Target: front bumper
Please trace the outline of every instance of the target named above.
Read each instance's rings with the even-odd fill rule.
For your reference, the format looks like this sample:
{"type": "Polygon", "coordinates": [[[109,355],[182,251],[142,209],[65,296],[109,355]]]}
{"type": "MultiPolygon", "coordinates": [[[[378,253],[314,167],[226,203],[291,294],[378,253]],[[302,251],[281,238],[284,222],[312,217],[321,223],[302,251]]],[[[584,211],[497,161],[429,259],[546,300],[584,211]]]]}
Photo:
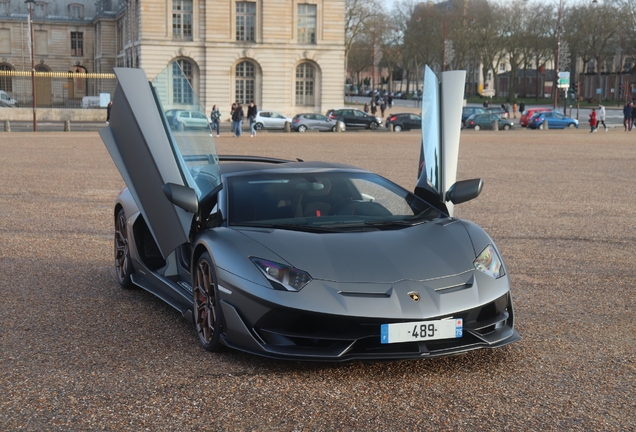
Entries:
{"type": "Polygon", "coordinates": [[[455,339],[387,344],[380,343],[380,325],[385,324],[414,321],[410,319],[398,319],[364,318],[312,313],[273,305],[265,306],[270,310],[261,310],[262,314],[254,325],[249,325],[241,316],[241,311],[228,301],[222,300],[222,306],[226,324],[223,339],[226,345],[236,349],[272,358],[294,360],[342,362],[352,360],[398,360],[455,355],[481,348],[495,348],[517,341],[520,336],[514,328],[514,313],[509,292],[490,303],[446,316],[428,317],[423,319],[462,318],[464,323],[463,337],[455,339]]]}

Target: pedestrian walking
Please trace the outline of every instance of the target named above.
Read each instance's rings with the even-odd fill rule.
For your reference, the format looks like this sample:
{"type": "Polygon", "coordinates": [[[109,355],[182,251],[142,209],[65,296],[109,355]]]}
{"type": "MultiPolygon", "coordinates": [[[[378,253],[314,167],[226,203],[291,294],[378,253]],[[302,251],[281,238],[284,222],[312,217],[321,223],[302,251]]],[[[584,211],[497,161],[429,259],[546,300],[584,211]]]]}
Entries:
{"type": "Polygon", "coordinates": [[[236,125],[234,119],[234,113],[236,109],[237,105],[237,103],[233,103],[231,107],[230,113],[231,127],[232,132],[235,137],[236,135],[236,125]]]}
{"type": "Polygon", "coordinates": [[[377,106],[374,100],[372,100],[370,107],[371,114],[375,116],[375,115],[377,111],[377,106]]]}
{"type": "Polygon", "coordinates": [[[598,127],[598,123],[601,123],[604,127],[604,131],[607,133],[608,129],[605,123],[606,114],[606,110],[604,106],[603,105],[599,103],[598,110],[598,114],[599,120],[597,124],[597,129],[598,127]]]}
{"type": "Polygon", "coordinates": [[[219,137],[220,135],[220,122],[221,114],[217,106],[218,105],[213,105],[210,116],[213,134],[216,129],[216,136],[219,137]]]}
{"type": "Polygon", "coordinates": [[[628,102],[624,105],[623,110],[624,118],[623,123],[624,127],[624,131],[631,131],[631,113],[632,109],[631,106],[631,102],[628,102]]]}
{"type": "Polygon", "coordinates": [[[107,114],[106,123],[108,124],[110,120],[111,112],[112,107],[113,103],[114,102],[110,101],[107,106],[107,114]]]}
{"type": "Polygon", "coordinates": [[[388,106],[391,107],[393,106],[393,97],[391,93],[390,93],[388,97],[388,106]]]}
{"type": "Polygon", "coordinates": [[[525,109],[525,105],[524,101],[521,101],[519,105],[519,113],[522,115],[524,113],[525,109]]]}
{"type": "Polygon", "coordinates": [[[631,105],[630,103],[631,111],[631,116],[630,129],[629,127],[630,133],[633,128],[636,121],[636,105],[632,99],[631,105]]]}
{"type": "Polygon", "coordinates": [[[386,108],[386,104],[383,99],[380,105],[381,115],[382,118],[384,118],[386,108]]]}
{"type": "Polygon", "coordinates": [[[232,118],[234,126],[234,136],[239,138],[242,134],[242,123],[244,118],[244,114],[243,109],[240,103],[237,103],[234,109],[232,118]]]}
{"type": "Polygon", "coordinates": [[[257,115],[257,108],[252,99],[249,104],[248,109],[247,116],[249,121],[250,127],[250,137],[256,136],[256,132],[254,128],[256,113],[257,115]]]}
{"type": "Polygon", "coordinates": [[[365,102],[363,109],[364,112],[367,113],[369,112],[369,107],[368,103],[365,102]]]}
{"type": "Polygon", "coordinates": [[[596,132],[597,118],[596,112],[594,108],[593,109],[592,107],[591,112],[589,115],[590,133],[596,132]]]}
{"type": "Polygon", "coordinates": [[[518,107],[516,101],[513,104],[512,108],[513,114],[513,118],[517,119],[517,111],[518,107]]]}

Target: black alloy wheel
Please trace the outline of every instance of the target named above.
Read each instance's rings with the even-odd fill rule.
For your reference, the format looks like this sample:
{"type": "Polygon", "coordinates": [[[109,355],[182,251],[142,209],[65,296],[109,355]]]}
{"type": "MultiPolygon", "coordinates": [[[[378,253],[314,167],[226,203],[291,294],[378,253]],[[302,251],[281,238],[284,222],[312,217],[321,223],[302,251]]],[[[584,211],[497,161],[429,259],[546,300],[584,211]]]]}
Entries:
{"type": "Polygon", "coordinates": [[[117,279],[120,285],[126,289],[130,289],[134,287],[131,277],[133,270],[130,254],[128,239],[127,226],[125,213],[123,209],[120,209],[115,219],[114,248],[115,267],[117,279]]]}
{"type": "Polygon", "coordinates": [[[194,321],[199,341],[202,347],[208,351],[213,352],[217,352],[223,347],[220,338],[222,330],[222,314],[215,269],[211,258],[208,252],[204,252],[198,260],[193,275],[193,301],[194,321]]]}

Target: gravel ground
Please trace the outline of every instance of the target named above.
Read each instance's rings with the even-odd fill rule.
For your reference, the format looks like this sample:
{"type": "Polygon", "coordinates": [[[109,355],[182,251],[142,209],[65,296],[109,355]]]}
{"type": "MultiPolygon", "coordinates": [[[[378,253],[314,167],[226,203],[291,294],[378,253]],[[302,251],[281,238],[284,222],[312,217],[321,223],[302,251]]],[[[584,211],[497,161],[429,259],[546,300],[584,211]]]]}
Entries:
{"type": "MultiPolygon", "coordinates": [[[[0,272],[0,431],[211,430],[486,430],[636,430],[635,297],[636,136],[621,131],[591,134],[583,129],[570,131],[463,132],[458,178],[483,177],[486,185],[480,198],[457,207],[457,215],[476,221],[492,235],[506,259],[512,283],[521,341],[497,350],[483,350],[456,357],[405,362],[325,364],[274,361],[232,351],[212,355],[199,348],[192,326],[173,310],[142,290],[124,291],[117,286],[112,263],[113,199],[124,183],[96,133],[8,133],[0,135],[0,272]]],[[[220,153],[343,161],[374,170],[412,189],[419,152],[419,133],[348,133],[266,134],[238,139],[226,135],[217,140],[220,153]]]]}

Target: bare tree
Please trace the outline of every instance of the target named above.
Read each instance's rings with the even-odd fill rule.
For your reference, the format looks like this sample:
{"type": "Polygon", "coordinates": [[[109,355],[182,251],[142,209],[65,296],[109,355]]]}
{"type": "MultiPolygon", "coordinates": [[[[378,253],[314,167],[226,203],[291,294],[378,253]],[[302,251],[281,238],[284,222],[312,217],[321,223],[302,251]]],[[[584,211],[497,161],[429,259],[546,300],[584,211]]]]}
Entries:
{"type": "Polygon", "coordinates": [[[379,0],[345,0],[345,72],[348,68],[349,54],[356,39],[364,32],[370,21],[376,19],[383,10],[379,0]]]}

